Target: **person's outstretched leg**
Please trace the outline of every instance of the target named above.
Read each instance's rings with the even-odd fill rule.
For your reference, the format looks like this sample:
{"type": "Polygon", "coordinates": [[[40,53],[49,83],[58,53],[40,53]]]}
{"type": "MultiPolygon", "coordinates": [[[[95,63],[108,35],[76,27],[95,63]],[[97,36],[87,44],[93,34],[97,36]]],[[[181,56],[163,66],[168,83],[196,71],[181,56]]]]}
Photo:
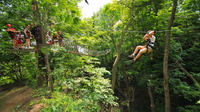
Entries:
{"type": "Polygon", "coordinates": [[[138,46],[134,49],[136,50],[133,52],[134,53],[128,56],[130,58],[134,58],[138,51],[141,49],[145,48],[145,46],[138,46]]]}
{"type": "Polygon", "coordinates": [[[133,60],[135,62],[142,54],[147,52],[147,48],[145,47],[142,49],[141,49],[137,55],[133,60]]]}

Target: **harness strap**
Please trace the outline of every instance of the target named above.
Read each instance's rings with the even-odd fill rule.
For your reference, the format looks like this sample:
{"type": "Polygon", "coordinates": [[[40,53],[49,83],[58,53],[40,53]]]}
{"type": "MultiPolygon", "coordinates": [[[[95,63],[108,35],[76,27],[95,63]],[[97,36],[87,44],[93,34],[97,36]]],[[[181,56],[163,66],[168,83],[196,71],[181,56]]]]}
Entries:
{"type": "Polygon", "coordinates": [[[146,41],[146,45],[147,51],[146,52],[147,54],[150,47],[152,51],[152,52],[149,53],[151,53],[150,56],[151,61],[153,59],[153,46],[151,44],[155,45],[153,44],[155,43],[150,41],[152,40],[148,39],[146,41]]]}
{"type": "Polygon", "coordinates": [[[147,39],[146,43],[147,42],[146,46],[147,50],[148,53],[148,51],[149,46],[152,50],[153,46],[150,44],[154,44],[154,42],[151,42],[150,39],[147,39]]]}
{"type": "Polygon", "coordinates": [[[149,44],[154,44],[154,42],[150,42],[149,44]]]}

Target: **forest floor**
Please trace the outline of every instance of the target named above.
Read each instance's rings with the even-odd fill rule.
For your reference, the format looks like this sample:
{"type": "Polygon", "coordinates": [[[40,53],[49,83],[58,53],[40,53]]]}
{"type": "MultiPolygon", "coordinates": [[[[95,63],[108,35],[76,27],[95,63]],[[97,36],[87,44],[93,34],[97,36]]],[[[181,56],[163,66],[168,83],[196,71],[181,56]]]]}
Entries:
{"type": "Polygon", "coordinates": [[[40,110],[43,106],[42,104],[28,105],[31,104],[29,103],[33,101],[35,102],[39,100],[38,98],[33,98],[32,95],[33,89],[26,86],[22,87],[17,87],[9,90],[5,90],[0,92],[0,112],[22,112],[26,111],[31,112],[39,112],[40,110]]]}

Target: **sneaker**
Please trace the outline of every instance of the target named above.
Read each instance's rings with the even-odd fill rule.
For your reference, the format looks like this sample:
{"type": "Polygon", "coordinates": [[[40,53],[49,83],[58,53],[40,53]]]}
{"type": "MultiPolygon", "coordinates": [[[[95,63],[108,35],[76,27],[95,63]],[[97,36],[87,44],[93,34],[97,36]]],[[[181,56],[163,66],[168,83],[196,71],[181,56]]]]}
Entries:
{"type": "Polygon", "coordinates": [[[128,56],[130,58],[134,58],[135,56],[136,55],[132,54],[128,56]]]}
{"type": "Polygon", "coordinates": [[[135,63],[135,60],[133,59],[131,60],[129,60],[131,64],[135,63]]]}
{"type": "Polygon", "coordinates": [[[134,64],[135,61],[136,62],[135,58],[132,60],[134,64]]]}

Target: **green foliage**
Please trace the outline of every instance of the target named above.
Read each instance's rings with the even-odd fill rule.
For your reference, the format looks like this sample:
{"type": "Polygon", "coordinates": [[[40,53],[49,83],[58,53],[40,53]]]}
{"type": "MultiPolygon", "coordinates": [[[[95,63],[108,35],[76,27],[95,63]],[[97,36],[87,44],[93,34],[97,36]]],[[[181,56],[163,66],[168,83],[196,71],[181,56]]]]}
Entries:
{"type": "Polygon", "coordinates": [[[14,83],[14,80],[10,79],[10,77],[6,76],[2,77],[0,79],[0,86],[14,83]]]}
{"type": "Polygon", "coordinates": [[[91,107],[86,105],[88,105],[88,103],[83,101],[80,99],[74,100],[72,96],[68,94],[68,95],[63,94],[58,92],[57,92],[53,94],[51,99],[47,100],[45,100],[46,105],[47,103],[47,108],[42,109],[42,111],[46,112],[53,111],[68,112],[82,112],[82,111],[84,112],[84,110],[81,109],[84,109],[84,107],[89,107],[87,108],[91,107]]]}
{"type": "MultiPolygon", "coordinates": [[[[135,0],[133,14],[134,20],[125,37],[124,43],[121,48],[121,60],[118,65],[117,78],[117,86],[119,86],[115,91],[117,96],[123,101],[124,99],[131,100],[121,94],[130,94],[128,90],[131,87],[137,87],[135,95],[139,91],[146,90],[146,84],[147,80],[151,79],[152,85],[152,91],[154,96],[160,96],[155,98],[156,107],[156,111],[162,112],[164,107],[163,82],[163,58],[165,42],[166,32],[167,26],[171,11],[172,7],[172,1],[156,0],[147,0],[143,1],[139,0],[135,0]],[[143,38],[145,32],[152,29],[158,31],[155,35],[157,37],[154,49],[154,58],[151,62],[147,55],[142,55],[138,61],[134,64],[126,65],[124,62],[129,54],[131,54],[137,45],[144,45],[145,42],[141,39],[143,38]],[[128,82],[127,86],[123,83],[128,82]],[[122,93],[119,91],[123,91],[122,93]]],[[[190,110],[192,112],[196,110],[196,105],[193,103],[198,101],[199,90],[187,76],[184,72],[179,69],[175,62],[178,61],[183,65],[185,69],[189,71],[195,79],[199,81],[199,69],[197,69],[199,64],[199,54],[197,53],[199,49],[199,34],[197,30],[199,29],[199,23],[198,16],[199,10],[196,8],[199,7],[199,1],[195,0],[188,0],[184,1],[179,1],[175,22],[173,26],[172,25],[171,35],[169,63],[169,73],[170,91],[172,102],[172,107],[173,111],[180,107],[185,106],[188,108],[183,108],[179,111],[190,110]],[[178,101],[184,100],[185,105],[178,101]]],[[[129,16],[130,0],[122,0],[120,1],[114,1],[114,3],[107,5],[98,13],[93,17],[95,22],[94,28],[98,29],[103,30],[108,39],[104,39],[103,45],[107,45],[111,48],[111,52],[108,56],[100,58],[103,63],[102,66],[106,66],[111,71],[114,60],[116,56],[116,44],[118,39],[121,35],[125,25],[130,18],[129,16]],[[112,7],[117,7],[120,11],[113,10],[118,14],[109,14],[112,7]],[[117,27],[117,22],[119,19],[121,22],[120,27],[117,27]],[[115,32],[111,30],[117,30],[115,32]],[[111,27],[107,27],[110,25],[111,27]]],[[[134,106],[144,108],[144,99],[141,96],[140,100],[143,100],[143,103],[137,102],[139,99],[137,96],[134,106]]],[[[143,109],[137,111],[151,111],[143,109]]],[[[149,94],[148,93],[144,93],[143,96],[149,94]]],[[[136,107],[132,110],[136,111],[137,109],[136,107]]],[[[121,110],[124,111],[129,111],[127,110],[121,110]]]]}
{"type": "MultiPolygon", "coordinates": [[[[36,20],[48,31],[57,32],[59,29],[64,35],[64,37],[74,41],[75,43],[80,44],[89,49],[97,50],[101,51],[110,48],[111,52],[108,55],[94,58],[90,57],[79,56],[72,54],[67,54],[62,48],[57,52],[52,52],[48,49],[49,55],[49,61],[51,70],[50,74],[53,78],[54,84],[54,92],[50,96],[50,91],[46,88],[37,89],[35,97],[52,97],[49,99],[43,99],[47,107],[42,110],[46,112],[52,111],[81,112],[93,112],[99,111],[110,106],[117,106],[118,103],[122,111],[140,111],[138,112],[150,111],[148,94],[146,84],[148,80],[151,80],[152,93],[154,97],[156,111],[160,112],[164,112],[163,68],[163,58],[167,25],[170,15],[172,7],[172,1],[160,0],[135,0],[133,12],[133,21],[126,34],[121,49],[121,59],[118,64],[117,79],[116,83],[115,96],[110,86],[111,75],[110,74],[116,54],[116,45],[126,25],[130,19],[130,14],[131,0],[115,0],[111,3],[106,5],[92,17],[87,19],[80,19],[80,10],[77,5],[82,0],[41,0],[39,3],[39,12],[41,15],[41,20],[36,20]],[[153,30],[160,31],[155,34],[156,38],[155,46],[153,49],[154,55],[153,60],[150,60],[148,55],[142,55],[139,60],[133,64],[128,65],[124,62],[129,54],[131,54],[137,45],[144,45],[145,43],[142,38],[147,30],[153,30]],[[115,97],[117,96],[119,100],[115,97]]],[[[200,62],[199,48],[200,44],[200,35],[199,30],[200,26],[199,15],[200,0],[180,0],[178,6],[174,23],[172,27],[170,41],[170,52],[168,65],[169,73],[170,92],[172,111],[185,112],[199,112],[199,89],[174,62],[179,61],[188,72],[200,83],[200,74],[199,66],[200,62]]],[[[12,41],[6,31],[6,24],[9,23],[18,31],[23,30],[27,24],[31,24],[37,19],[32,17],[31,0],[23,1],[14,0],[0,1],[0,12],[2,16],[0,16],[0,86],[10,84],[17,82],[24,83],[33,87],[37,85],[37,79],[40,73],[37,67],[37,61],[35,53],[24,53],[11,51],[12,41]]]]}
{"type": "Polygon", "coordinates": [[[196,112],[200,111],[199,106],[200,105],[190,105],[183,107],[179,107],[178,110],[180,112],[196,112]]]}
{"type": "Polygon", "coordinates": [[[110,81],[109,79],[104,78],[104,74],[105,74],[109,75],[110,73],[104,68],[100,68],[93,66],[99,63],[95,58],[86,58],[82,57],[84,58],[80,58],[85,61],[79,61],[80,65],[82,64],[80,63],[87,63],[87,65],[85,65],[74,68],[74,70],[70,70],[65,69],[65,70],[58,69],[53,73],[52,74],[56,80],[55,84],[57,85],[55,90],[60,90],[64,91],[62,93],[58,92],[54,92],[51,99],[45,99],[45,103],[49,105],[48,106],[44,111],[64,111],[68,112],[73,111],[81,111],[86,112],[100,111],[102,105],[103,106],[107,108],[109,107],[107,106],[117,106],[117,105],[116,101],[115,103],[116,97],[113,96],[113,92],[111,88],[110,81]],[[59,72],[56,71],[58,70],[59,72]]]}

